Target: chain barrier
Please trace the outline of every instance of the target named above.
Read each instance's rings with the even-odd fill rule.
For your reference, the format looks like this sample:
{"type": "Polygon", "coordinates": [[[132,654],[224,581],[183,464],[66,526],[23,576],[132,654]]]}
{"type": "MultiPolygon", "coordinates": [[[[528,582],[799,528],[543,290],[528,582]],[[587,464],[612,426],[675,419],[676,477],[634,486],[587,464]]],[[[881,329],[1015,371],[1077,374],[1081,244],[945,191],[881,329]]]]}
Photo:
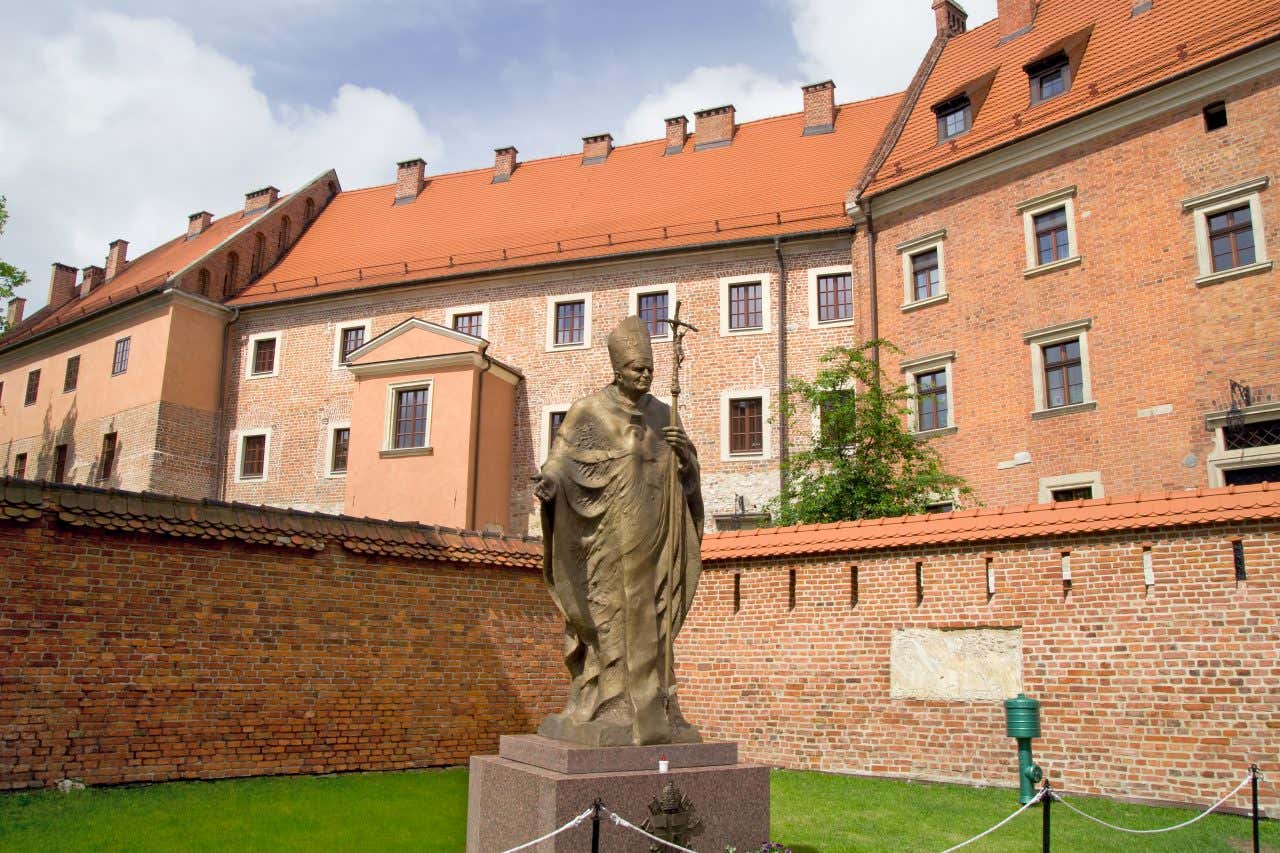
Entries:
{"type": "Polygon", "coordinates": [[[504,853],[512,853],[532,847],[542,842],[550,839],[568,830],[576,827],[580,825],[593,814],[595,810],[595,805],[589,808],[560,827],[538,838],[504,851],[504,853]]]}
{"type": "Polygon", "coordinates": [[[1115,825],[1082,811],[1068,802],[1060,795],[1056,793],[1051,794],[1052,798],[1059,802],[1071,811],[1089,820],[1113,830],[1140,835],[1165,833],[1184,828],[1193,824],[1207,816],[1252,782],[1254,777],[1253,770],[1247,776],[1231,791],[1204,811],[1189,820],[1169,827],[1154,829],[1135,829],[1115,825]]]}
{"type": "Polygon", "coordinates": [[[1046,789],[1041,789],[1033,798],[1014,812],[993,826],[963,842],[947,849],[942,853],[951,853],[964,847],[998,830],[1016,818],[1032,806],[1039,802],[1046,795],[1046,789]]]}
{"type": "Polygon", "coordinates": [[[681,853],[696,853],[696,851],[675,844],[650,833],[631,823],[624,818],[606,808],[602,810],[608,815],[615,825],[632,830],[675,851],[681,851],[681,853]]]}

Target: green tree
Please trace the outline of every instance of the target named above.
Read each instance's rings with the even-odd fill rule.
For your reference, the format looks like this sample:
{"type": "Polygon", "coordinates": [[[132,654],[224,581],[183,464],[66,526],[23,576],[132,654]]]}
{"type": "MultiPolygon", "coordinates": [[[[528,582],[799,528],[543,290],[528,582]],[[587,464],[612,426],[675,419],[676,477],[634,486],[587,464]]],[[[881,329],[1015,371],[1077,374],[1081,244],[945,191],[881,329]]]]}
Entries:
{"type": "MultiPolygon", "coordinates": [[[[28,282],[29,278],[25,272],[0,259],[0,300],[6,303],[12,297],[17,289],[28,282]]],[[[0,196],[0,235],[2,235],[8,218],[5,196],[0,196]]],[[[0,314],[0,334],[7,330],[7,324],[4,316],[0,314]]]]}
{"type": "Polygon", "coordinates": [[[874,347],[896,351],[887,341],[871,341],[854,348],[834,347],[821,356],[822,367],[814,380],[792,379],[780,403],[780,416],[786,420],[794,437],[812,433],[812,440],[793,447],[783,466],[785,486],[770,508],[777,524],[785,525],[895,516],[925,512],[927,504],[943,496],[973,494],[961,478],[947,473],[936,450],[907,429],[912,391],[905,386],[887,383],[870,354],[874,347]]]}

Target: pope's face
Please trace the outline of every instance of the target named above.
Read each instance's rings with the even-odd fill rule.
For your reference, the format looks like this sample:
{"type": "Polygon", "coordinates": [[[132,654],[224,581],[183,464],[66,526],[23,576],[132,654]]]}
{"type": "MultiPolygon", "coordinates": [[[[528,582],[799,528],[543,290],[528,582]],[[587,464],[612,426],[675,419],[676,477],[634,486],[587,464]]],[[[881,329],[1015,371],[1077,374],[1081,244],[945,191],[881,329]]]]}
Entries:
{"type": "Polygon", "coordinates": [[[618,389],[633,399],[649,391],[653,376],[653,365],[651,359],[641,357],[633,360],[616,372],[618,389]]]}

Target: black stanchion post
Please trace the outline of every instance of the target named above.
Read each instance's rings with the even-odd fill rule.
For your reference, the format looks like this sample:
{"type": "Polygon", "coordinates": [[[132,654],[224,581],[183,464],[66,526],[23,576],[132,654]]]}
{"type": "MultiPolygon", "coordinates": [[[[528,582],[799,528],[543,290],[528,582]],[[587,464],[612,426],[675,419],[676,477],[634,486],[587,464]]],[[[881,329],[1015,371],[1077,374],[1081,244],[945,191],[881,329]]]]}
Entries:
{"type": "Polygon", "coordinates": [[[1252,764],[1250,769],[1252,794],[1252,830],[1253,852],[1260,853],[1259,821],[1259,769],[1257,764],[1252,764]]]}
{"type": "Polygon", "coordinates": [[[1052,791],[1050,784],[1046,779],[1042,789],[1042,853],[1050,853],[1051,825],[1051,813],[1052,791]]]}
{"type": "Polygon", "coordinates": [[[599,844],[600,836],[600,812],[603,805],[600,798],[596,798],[593,803],[592,824],[592,842],[591,849],[592,853],[599,853],[600,848],[599,844]]]}

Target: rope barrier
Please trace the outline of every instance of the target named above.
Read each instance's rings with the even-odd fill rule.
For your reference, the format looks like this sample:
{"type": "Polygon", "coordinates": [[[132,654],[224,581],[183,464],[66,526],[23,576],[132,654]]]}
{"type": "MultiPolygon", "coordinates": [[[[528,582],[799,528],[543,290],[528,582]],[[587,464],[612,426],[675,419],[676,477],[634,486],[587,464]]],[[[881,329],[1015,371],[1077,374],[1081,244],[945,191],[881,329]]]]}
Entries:
{"type": "Polygon", "coordinates": [[[633,830],[640,834],[673,850],[680,851],[683,853],[695,853],[697,852],[675,844],[652,834],[631,823],[617,814],[607,809],[602,809],[616,825],[633,830]]]}
{"type": "Polygon", "coordinates": [[[1158,834],[1177,830],[1195,823],[1211,813],[1250,783],[1253,777],[1251,771],[1235,788],[1204,811],[1192,818],[1179,824],[1168,827],[1156,829],[1133,829],[1115,825],[1082,811],[1065,800],[1059,795],[1053,792],[1052,797],[1073,812],[1089,820],[1111,829],[1132,834],[1158,834]]]}
{"type": "Polygon", "coordinates": [[[515,847],[507,849],[504,853],[514,853],[534,846],[572,828],[579,826],[594,813],[596,807],[592,806],[560,827],[540,837],[515,847]]]}
{"type": "Polygon", "coordinates": [[[1046,793],[1046,789],[1041,789],[1032,799],[1016,811],[1005,818],[998,823],[979,834],[948,849],[942,853],[951,853],[964,847],[996,831],[1020,815],[1043,798],[1046,793]]]}

